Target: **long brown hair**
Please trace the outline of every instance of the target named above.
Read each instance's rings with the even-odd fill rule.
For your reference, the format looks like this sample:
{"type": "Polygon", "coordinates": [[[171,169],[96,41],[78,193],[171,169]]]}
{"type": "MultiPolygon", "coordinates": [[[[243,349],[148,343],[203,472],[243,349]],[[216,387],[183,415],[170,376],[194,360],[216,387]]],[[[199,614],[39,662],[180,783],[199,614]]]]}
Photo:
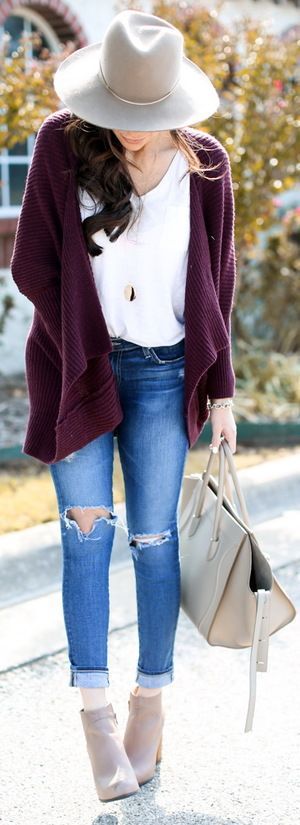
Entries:
{"type": "MultiPolygon", "coordinates": [[[[131,219],[133,211],[130,199],[131,192],[139,197],[125,162],[125,153],[124,148],[112,130],[96,126],[72,113],[69,121],[65,127],[72,150],[79,160],[77,171],[77,185],[88,192],[95,200],[95,213],[85,218],[82,223],[83,231],[88,251],[93,257],[102,254],[103,248],[94,241],[91,235],[102,229],[113,243],[128,226],[131,219]],[[100,211],[96,212],[97,203],[103,205],[100,211]]],[[[170,134],[176,147],[182,151],[188,161],[188,168],[187,173],[195,173],[203,177],[205,172],[217,169],[220,164],[206,166],[202,164],[197,153],[199,149],[199,139],[191,133],[185,133],[180,129],[171,129],[170,134]]],[[[210,150],[205,146],[205,153],[210,150]]]]}

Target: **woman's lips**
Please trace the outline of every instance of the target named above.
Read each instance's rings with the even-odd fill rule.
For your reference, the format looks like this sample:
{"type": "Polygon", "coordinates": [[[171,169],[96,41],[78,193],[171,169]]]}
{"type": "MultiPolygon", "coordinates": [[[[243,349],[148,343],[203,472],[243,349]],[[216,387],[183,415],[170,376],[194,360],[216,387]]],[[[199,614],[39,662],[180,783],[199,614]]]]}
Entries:
{"type": "Polygon", "coordinates": [[[125,142],[134,143],[140,143],[142,141],[142,137],[141,139],[131,139],[124,136],[122,136],[123,140],[127,141],[125,142]]]}

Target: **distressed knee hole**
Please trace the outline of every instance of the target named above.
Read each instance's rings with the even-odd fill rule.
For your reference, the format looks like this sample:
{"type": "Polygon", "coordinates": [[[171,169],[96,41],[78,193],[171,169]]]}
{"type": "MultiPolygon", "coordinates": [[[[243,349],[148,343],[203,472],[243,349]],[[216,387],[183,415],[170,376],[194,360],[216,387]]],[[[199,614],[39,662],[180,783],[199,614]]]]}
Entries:
{"type": "Polygon", "coordinates": [[[134,548],[141,549],[145,546],[160,545],[169,539],[171,533],[170,529],[159,534],[151,535],[147,534],[143,534],[132,536],[130,540],[130,545],[134,548]]]}
{"type": "Polygon", "coordinates": [[[157,538],[158,539],[162,539],[164,536],[165,535],[163,533],[159,534],[146,536],[136,536],[132,539],[132,543],[136,544],[137,543],[141,542],[146,543],[156,543],[157,538]]]}
{"type": "Polygon", "coordinates": [[[70,529],[75,526],[81,541],[85,538],[90,538],[91,533],[95,530],[96,524],[102,520],[114,526],[118,517],[110,510],[104,506],[98,507],[83,507],[79,506],[68,508],[61,515],[67,528],[70,529]]]}
{"type": "Polygon", "coordinates": [[[86,533],[90,531],[97,516],[98,517],[111,518],[112,516],[109,510],[103,507],[99,508],[86,508],[83,512],[81,507],[75,507],[70,509],[66,513],[66,517],[70,520],[72,519],[76,521],[82,532],[86,533]]]}

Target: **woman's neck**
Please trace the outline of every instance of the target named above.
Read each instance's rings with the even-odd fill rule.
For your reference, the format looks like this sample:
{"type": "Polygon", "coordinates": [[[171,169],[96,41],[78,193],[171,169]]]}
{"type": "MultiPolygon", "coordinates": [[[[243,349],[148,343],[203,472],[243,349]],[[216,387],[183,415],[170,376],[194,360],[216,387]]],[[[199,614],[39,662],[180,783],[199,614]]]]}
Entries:
{"type": "Polygon", "coordinates": [[[125,157],[128,162],[138,163],[148,167],[152,164],[156,163],[157,159],[167,152],[177,147],[176,146],[169,133],[164,133],[162,136],[155,139],[139,150],[134,151],[125,149],[125,157]]]}

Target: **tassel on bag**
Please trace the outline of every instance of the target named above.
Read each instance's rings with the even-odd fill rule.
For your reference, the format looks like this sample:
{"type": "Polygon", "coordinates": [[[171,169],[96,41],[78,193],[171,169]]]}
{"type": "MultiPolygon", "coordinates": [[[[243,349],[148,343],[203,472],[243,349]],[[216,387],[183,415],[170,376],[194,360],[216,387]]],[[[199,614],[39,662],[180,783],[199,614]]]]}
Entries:
{"type": "Polygon", "coordinates": [[[269,637],[294,619],[296,615],[296,608],[272,572],[269,557],[263,553],[251,528],[245,502],[228,442],[222,437],[219,450],[219,482],[210,473],[215,456],[211,451],[205,473],[184,476],[181,493],[179,527],[181,571],[181,607],[209,644],[233,648],[251,647],[249,681],[249,701],[244,733],[252,729],[256,695],[256,671],[267,671],[269,637]],[[237,513],[233,501],[224,495],[226,458],[241,510],[242,517],[237,513]]]}

